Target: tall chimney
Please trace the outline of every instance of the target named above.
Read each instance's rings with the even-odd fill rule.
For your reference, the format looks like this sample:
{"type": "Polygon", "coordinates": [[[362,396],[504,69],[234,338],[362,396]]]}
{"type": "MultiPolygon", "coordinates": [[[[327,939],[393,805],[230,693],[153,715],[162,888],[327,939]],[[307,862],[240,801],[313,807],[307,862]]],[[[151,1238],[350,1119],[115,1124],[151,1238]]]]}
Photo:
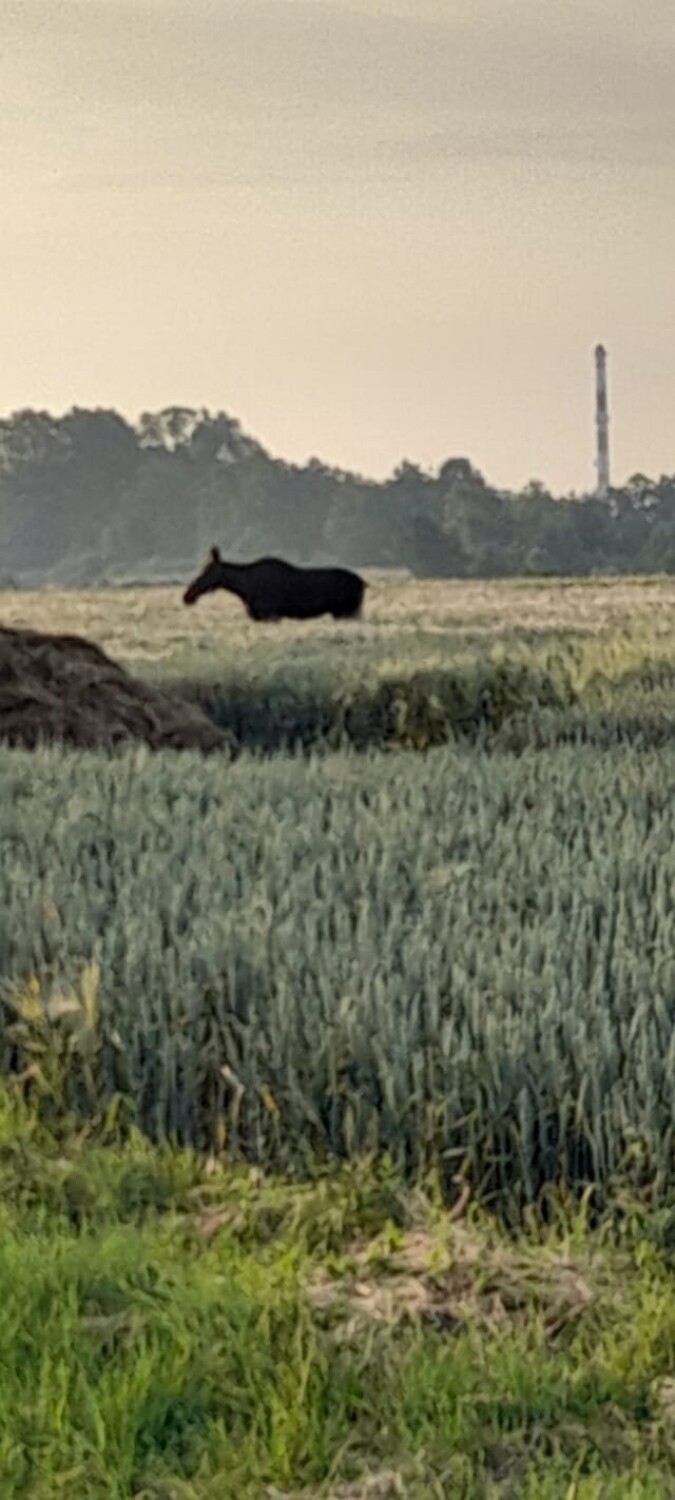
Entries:
{"type": "Polygon", "coordinates": [[[596,494],[601,499],[607,495],[610,485],[609,454],[609,438],[608,433],[609,423],[607,399],[606,350],[602,344],[598,344],[595,350],[596,376],[596,384],[597,478],[596,494]]]}

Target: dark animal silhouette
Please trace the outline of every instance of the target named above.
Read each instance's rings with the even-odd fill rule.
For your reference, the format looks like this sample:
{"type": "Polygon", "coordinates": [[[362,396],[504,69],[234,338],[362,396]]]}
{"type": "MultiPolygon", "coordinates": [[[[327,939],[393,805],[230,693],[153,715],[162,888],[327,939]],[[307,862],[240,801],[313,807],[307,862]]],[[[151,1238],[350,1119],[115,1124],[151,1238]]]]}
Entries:
{"type": "Polygon", "coordinates": [[[222,560],[218,547],[214,547],[204,568],[189,586],[183,596],[185,604],[192,605],[205,593],[222,588],[239,596],[251,619],[258,621],[277,621],[283,618],[302,620],[329,614],[336,619],[359,618],[366,584],[362,578],[351,570],[340,568],[302,568],[272,557],[263,558],[249,564],[234,564],[222,560]]]}

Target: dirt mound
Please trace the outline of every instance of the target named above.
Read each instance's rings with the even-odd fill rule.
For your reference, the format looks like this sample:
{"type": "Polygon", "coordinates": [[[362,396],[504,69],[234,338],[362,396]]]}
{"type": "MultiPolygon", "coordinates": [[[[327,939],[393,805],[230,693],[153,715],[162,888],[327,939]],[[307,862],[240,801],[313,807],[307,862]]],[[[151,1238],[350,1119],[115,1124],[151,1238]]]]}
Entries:
{"type": "Polygon", "coordinates": [[[129,741],[142,741],[153,749],[169,748],[208,751],[229,746],[229,736],[212,724],[199,707],[170,697],[129,675],[92,642],[76,636],[43,634],[29,630],[0,628],[0,742],[32,749],[43,743],[57,742],[81,748],[113,748],[129,741]]]}

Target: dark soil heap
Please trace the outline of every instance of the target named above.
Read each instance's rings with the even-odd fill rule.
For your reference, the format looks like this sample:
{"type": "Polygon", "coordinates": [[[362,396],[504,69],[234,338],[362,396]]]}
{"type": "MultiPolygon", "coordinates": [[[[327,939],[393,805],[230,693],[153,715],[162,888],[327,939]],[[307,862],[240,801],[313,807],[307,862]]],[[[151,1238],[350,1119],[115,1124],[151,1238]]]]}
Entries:
{"type": "Polygon", "coordinates": [[[0,628],[0,742],[32,749],[49,742],[90,749],[112,749],[130,741],[143,742],[155,750],[166,748],[208,751],[228,748],[229,736],[214,725],[198,706],[173,698],[131,676],[91,641],[76,636],[44,634],[32,630],[0,628]]]}

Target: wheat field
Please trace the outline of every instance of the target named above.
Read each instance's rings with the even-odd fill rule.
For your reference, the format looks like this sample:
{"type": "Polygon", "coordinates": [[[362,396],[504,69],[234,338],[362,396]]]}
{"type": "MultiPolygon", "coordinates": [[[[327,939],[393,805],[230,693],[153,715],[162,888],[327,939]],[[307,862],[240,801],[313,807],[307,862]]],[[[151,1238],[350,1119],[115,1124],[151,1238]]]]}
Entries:
{"type": "Polygon", "coordinates": [[[464,1175],[478,1194],[532,1201],[549,1182],[608,1185],[622,1176],[667,1190],[673,1178],[675,862],[673,856],[675,661],[675,584],[658,580],[556,585],[438,584],[374,579],[365,624],[256,627],[223,595],[188,611],[168,589],[2,596],[1,621],[87,634],[119,658],[167,683],[209,680],[216,712],[236,693],[238,716],[295,715],[322,692],[356,693],[365,681],[416,683],[415,714],[440,713],[430,700],[471,681],[481,715],[507,669],[526,671],[528,697],[507,702],[496,738],[457,739],[441,717],[441,739],[405,731],[382,752],[374,735],[361,746],[293,753],[253,737],[236,762],[133,751],[114,757],[52,751],[0,753],[2,788],[0,867],[3,1004],[0,1063],[6,1069],[50,1069],[73,1110],[91,1112],[122,1091],[147,1132],[295,1170],[313,1159],[387,1153],[407,1171],[439,1166],[448,1185],[464,1175]],[[437,746],[417,755],[395,745],[437,746]]]}

